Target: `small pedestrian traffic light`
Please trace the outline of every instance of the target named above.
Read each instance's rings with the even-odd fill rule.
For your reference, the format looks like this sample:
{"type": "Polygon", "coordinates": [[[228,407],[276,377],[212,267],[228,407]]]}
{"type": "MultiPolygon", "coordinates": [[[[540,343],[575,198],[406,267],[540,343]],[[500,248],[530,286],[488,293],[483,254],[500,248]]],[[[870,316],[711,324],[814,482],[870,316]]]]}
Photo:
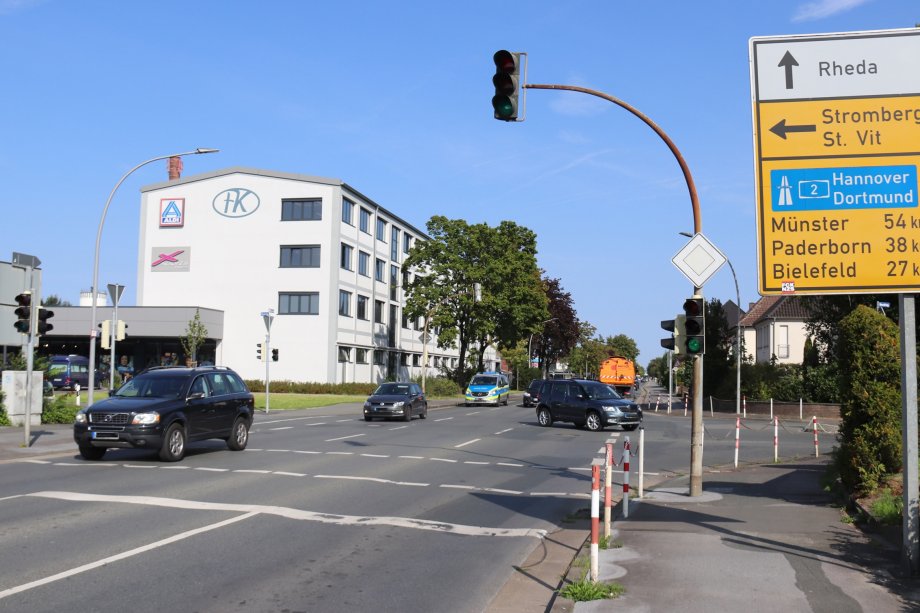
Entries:
{"type": "Polygon", "coordinates": [[[272,361],[277,362],[279,358],[279,351],[276,347],[271,350],[272,352],[272,361]]]}
{"type": "Polygon", "coordinates": [[[55,327],[47,321],[49,319],[54,317],[54,312],[44,308],[39,308],[37,316],[37,335],[45,335],[55,327]]]}
{"type": "Polygon", "coordinates": [[[118,320],[116,324],[116,340],[121,341],[125,339],[126,335],[126,330],[128,326],[124,320],[118,320]]]}
{"type": "Polygon", "coordinates": [[[18,320],[14,322],[14,326],[17,331],[23,334],[30,334],[31,330],[31,309],[32,299],[31,292],[27,291],[19,294],[15,297],[15,302],[19,305],[14,312],[18,320]]]}
{"type": "Polygon", "coordinates": [[[701,296],[695,295],[684,302],[683,309],[686,317],[685,328],[686,336],[685,346],[687,355],[700,355],[705,353],[705,301],[701,296]]]}
{"type": "Polygon", "coordinates": [[[493,59],[496,67],[496,71],[493,77],[494,93],[492,104],[495,118],[504,121],[518,121],[518,104],[520,93],[520,53],[513,53],[506,50],[500,50],[494,54],[493,59]]]}
{"type": "Polygon", "coordinates": [[[267,355],[263,352],[264,344],[260,342],[260,343],[257,344],[257,359],[260,361],[267,361],[267,355]]]}
{"type": "Polygon", "coordinates": [[[686,352],[683,343],[686,334],[685,329],[685,323],[686,319],[685,315],[678,315],[672,320],[662,320],[661,325],[662,329],[672,332],[671,338],[660,339],[661,346],[674,352],[675,355],[681,355],[686,352]]]}
{"type": "Polygon", "coordinates": [[[111,320],[105,320],[98,324],[101,329],[100,339],[101,341],[101,349],[111,349],[111,320]]]}

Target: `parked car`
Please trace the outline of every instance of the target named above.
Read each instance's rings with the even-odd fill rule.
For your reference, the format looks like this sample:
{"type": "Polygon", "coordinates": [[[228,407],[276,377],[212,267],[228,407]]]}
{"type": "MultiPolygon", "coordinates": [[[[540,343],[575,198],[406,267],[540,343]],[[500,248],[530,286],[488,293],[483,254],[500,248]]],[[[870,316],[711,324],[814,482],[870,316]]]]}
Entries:
{"type": "Polygon", "coordinates": [[[428,405],[426,397],[418,384],[409,382],[388,382],[380,385],[366,401],[363,408],[364,420],[369,421],[376,417],[385,418],[399,418],[405,421],[411,421],[413,415],[417,415],[422,419],[427,419],[428,405]]]}
{"type": "Polygon", "coordinates": [[[111,393],[109,397],[77,412],[74,427],[74,438],[83,457],[89,460],[100,460],[108,448],[136,448],[156,450],[163,461],[180,461],[184,456],[187,442],[219,438],[226,441],[229,448],[236,451],[245,449],[254,415],[254,397],[237,373],[227,367],[155,367],[142,372],[111,393]]]}
{"type": "Polygon", "coordinates": [[[507,377],[503,374],[495,372],[487,372],[474,375],[465,392],[465,406],[472,406],[486,404],[493,404],[497,407],[501,404],[507,405],[510,393],[510,389],[507,377]]]}
{"type": "Polygon", "coordinates": [[[619,426],[628,431],[635,430],[642,423],[642,412],[637,404],[621,396],[611,387],[597,381],[572,379],[547,381],[542,388],[536,411],[538,421],[541,426],[550,426],[556,421],[570,422],[593,431],[598,431],[608,426],[619,426]]]}
{"type": "Polygon", "coordinates": [[[546,381],[545,379],[533,379],[523,395],[523,405],[526,407],[536,406],[539,401],[539,394],[541,389],[546,381]]]}
{"type": "MultiPolygon", "coordinates": [[[[50,359],[50,364],[47,370],[47,375],[54,389],[74,389],[76,383],[85,389],[88,385],[89,359],[83,356],[73,355],[53,355],[50,359]]],[[[99,388],[101,384],[101,377],[98,368],[94,375],[94,387],[99,388]]]]}

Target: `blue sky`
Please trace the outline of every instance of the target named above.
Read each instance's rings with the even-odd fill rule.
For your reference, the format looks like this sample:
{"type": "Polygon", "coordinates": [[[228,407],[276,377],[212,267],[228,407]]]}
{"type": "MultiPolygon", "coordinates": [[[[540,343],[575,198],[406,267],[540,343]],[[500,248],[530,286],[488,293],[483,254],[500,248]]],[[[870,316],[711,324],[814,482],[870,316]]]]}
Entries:
{"type": "MultiPolygon", "coordinates": [[[[495,224],[507,218],[536,231],[540,266],[572,294],[578,315],[606,335],[625,334],[638,341],[641,365],[662,354],[660,321],[676,314],[692,286],[671,262],[693,228],[690,200],[679,166],[663,142],[644,123],[609,102],[574,92],[529,91],[526,122],[511,124],[492,119],[492,53],[502,48],[529,53],[528,82],[576,85],[605,92],[636,107],[663,128],[686,158],[700,197],[703,233],[735,264],[743,306],[757,300],[754,179],[748,42],[750,37],[914,27],[920,20],[917,0],[625,1],[434,2],[134,1],[0,0],[0,58],[4,94],[0,98],[0,171],[4,189],[0,260],[9,261],[13,250],[38,256],[43,262],[44,292],[77,304],[80,290],[90,289],[96,232],[106,199],[120,176],[145,159],[201,147],[220,148],[220,154],[186,157],[184,177],[236,165],[341,179],[421,229],[433,214],[495,224]],[[506,20],[497,7],[509,7],[506,20]]],[[[102,236],[99,285],[124,283],[123,305],[135,304],[140,187],[167,179],[165,162],[156,162],[132,174],[115,195],[102,236]]],[[[735,286],[727,265],[704,286],[706,298],[735,299],[735,286]]]]}

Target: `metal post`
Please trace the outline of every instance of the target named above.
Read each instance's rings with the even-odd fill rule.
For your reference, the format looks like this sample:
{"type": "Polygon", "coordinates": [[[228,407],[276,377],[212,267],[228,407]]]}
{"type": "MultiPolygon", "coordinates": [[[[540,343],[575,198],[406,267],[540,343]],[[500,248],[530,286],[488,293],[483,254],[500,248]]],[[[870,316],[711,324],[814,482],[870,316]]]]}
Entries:
{"type": "Polygon", "coordinates": [[[269,309],[261,313],[266,330],[263,358],[265,361],[265,413],[268,414],[270,409],[270,364],[272,360],[271,343],[271,325],[272,327],[274,309],[269,309]]]}
{"type": "Polygon", "coordinates": [[[917,533],[920,528],[920,509],[918,509],[918,456],[918,406],[917,387],[915,298],[913,294],[900,293],[899,298],[899,317],[901,360],[902,418],[903,509],[902,518],[902,567],[905,574],[911,576],[916,575],[920,569],[920,540],[917,533]]]}

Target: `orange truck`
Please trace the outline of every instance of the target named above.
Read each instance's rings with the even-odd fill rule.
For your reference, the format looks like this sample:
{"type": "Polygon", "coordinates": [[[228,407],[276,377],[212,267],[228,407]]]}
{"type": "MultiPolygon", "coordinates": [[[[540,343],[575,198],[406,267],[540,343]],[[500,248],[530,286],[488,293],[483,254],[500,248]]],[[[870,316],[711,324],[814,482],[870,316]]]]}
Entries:
{"type": "Polygon", "coordinates": [[[603,361],[600,367],[599,378],[600,382],[613,386],[617,391],[626,396],[630,395],[635,382],[636,374],[634,362],[627,358],[614,356],[603,361]]]}

